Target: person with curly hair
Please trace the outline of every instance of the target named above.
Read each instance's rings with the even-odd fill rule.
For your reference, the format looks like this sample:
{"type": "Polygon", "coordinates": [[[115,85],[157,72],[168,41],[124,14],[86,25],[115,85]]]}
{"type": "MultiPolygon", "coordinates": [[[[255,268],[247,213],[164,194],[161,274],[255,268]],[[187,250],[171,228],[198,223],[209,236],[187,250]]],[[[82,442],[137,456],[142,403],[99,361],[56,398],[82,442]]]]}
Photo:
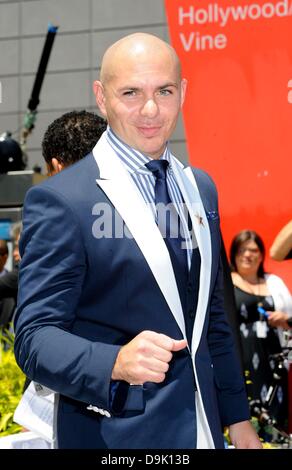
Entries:
{"type": "Polygon", "coordinates": [[[101,117],[96,114],[84,110],[80,111],[75,110],[66,113],[52,122],[48,127],[44,135],[42,143],[42,154],[47,164],[48,174],[51,176],[59,172],[64,168],[80,160],[88,154],[93,148],[103,133],[106,129],[106,121],[101,117]]]}

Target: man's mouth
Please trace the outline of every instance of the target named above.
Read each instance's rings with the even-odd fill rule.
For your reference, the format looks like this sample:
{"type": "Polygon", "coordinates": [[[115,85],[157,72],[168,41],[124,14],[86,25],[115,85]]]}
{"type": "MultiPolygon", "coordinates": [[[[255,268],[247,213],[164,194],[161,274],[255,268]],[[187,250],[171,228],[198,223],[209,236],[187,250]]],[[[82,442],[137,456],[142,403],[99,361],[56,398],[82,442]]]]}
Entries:
{"type": "Polygon", "coordinates": [[[144,136],[149,138],[152,137],[156,136],[159,132],[161,128],[162,127],[156,126],[138,126],[137,128],[140,133],[144,136]]]}

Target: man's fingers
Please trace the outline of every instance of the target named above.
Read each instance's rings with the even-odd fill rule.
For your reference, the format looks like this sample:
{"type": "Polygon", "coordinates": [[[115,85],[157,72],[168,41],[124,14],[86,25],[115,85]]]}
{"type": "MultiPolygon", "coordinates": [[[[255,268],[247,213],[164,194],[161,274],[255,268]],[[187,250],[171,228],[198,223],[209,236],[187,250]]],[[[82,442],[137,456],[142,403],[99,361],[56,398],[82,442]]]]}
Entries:
{"type": "Polygon", "coordinates": [[[153,357],[154,358],[141,358],[139,362],[139,365],[150,371],[161,373],[165,374],[168,370],[169,366],[168,362],[165,362],[157,359],[153,357]]]}
{"type": "Polygon", "coordinates": [[[156,345],[165,350],[170,351],[178,351],[185,348],[187,345],[187,341],[183,339],[184,340],[176,340],[170,337],[163,334],[157,334],[159,333],[150,332],[154,334],[152,335],[154,336],[147,338],[153,341],[156,345]]]}
{"type": "Polygon", "coordinates": [[[112,375],[112,380],[123,380],[134,384],[149,381],[159,383],[163,381],[169,368],[169,364],[173,356],[172,352],[180,351],[187,346],[187,340],[176,340],[165,335],[151,331],[143,331],[127,344],[122,347],[118,354],[113,368],[112,375]]]}
{"type": "MultiPolygon", "coordinates": [[[[140,380],[137,381],[137,384],[146,383],[144,382],[161,383],[165,380],[165,373],[161,372],[157,372],[147,369],[145,369],[141,376],[140,380]]],[[[135,384],[135,382],[132,383],[135,384]]]]}
{"type": "Polygon", "coordinates": [[[187,342],[184,338],[183,340],[173,340],[173,346],[171,350],[175,352],[178,351],[179,351],[187,347],[187,342]]]}
{"type": "Polygon", "coordinates": [[[153,345],[152,357],[156,358],[158,360],[168,363],[170,362],[173,356],[172,352],[162,348],[155,345],[153,345]]]}
{"type": "Polygon", "coordinates": [[[149,333],[148,338],[149,342],[150,341],[159,347],[167,351],[171,351],[172,349],[173,343],[173,339],[166,335],[154,332],[146,332],[149,333]]]}

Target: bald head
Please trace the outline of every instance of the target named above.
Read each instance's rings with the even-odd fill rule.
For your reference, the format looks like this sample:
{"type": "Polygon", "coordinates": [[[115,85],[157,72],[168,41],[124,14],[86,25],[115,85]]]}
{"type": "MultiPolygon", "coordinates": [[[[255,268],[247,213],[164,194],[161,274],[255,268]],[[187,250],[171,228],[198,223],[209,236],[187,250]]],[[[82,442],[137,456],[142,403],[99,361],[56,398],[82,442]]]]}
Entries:
{"type": "Polygon", "coordinates": [[[177,71],[178,78],[180,79],[181,73],[180,63],[177,55],[173,47],[159,38],[153,35],[145,33],[134,33],[119,40],[107,49],[103,57],[100,74],[100,79],[103,84],[105,84],[113,78],[120,72],[120,68],[123,68],[130,63],[139,63],[143,64],[143,62],[164,60],[177,71]]]}
{"type": "Polygon", "coordinates": [[[166,147],[168,141],[174,130],[181,107],[184,101],[186,86],[186,80],[181,78],[179,59],[171,46],[155,36],[143,33],[136,33],[123,38],[112,45],[105,53],[102,63],[100,80],[96,80],[93,85],[96,101],[101,113],[105,116],[111,129],[124,143],[133,148],[152,158],[160,158],[166,147]]]}

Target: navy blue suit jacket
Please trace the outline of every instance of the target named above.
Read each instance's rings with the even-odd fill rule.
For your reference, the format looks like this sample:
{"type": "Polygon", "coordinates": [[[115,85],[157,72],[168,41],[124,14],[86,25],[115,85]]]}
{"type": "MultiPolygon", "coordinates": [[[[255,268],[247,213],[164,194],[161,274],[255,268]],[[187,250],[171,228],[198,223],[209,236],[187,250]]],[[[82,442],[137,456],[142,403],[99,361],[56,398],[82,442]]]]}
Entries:
{"type": "MultiPolygon", "coordinates": [[[[124,201],[123,179],[116,178],[113,187],[102,173],[102,160],[99,166],[98,158],[107,148],[104,141],[96,151],[97,159],[91,153],[81,161],[30,190],[27,195],[24,207],[23,231],[20,243],[22,260],[20,269],[18,307],[16,318],[15,352],[18,363],[28,377],[56,391],[58,412],[56,423],[58,446],[62,448],[195,448],[197,439],[198,407],[209,436],[209,447],[223,448],[222,426],[249,418],[245,389],[237,359],[234,352],[233,340],[223,309],[222,276],[220,265],[220,239],[216,189],[208,175],[199,170],[194,170],[198,193],[204,207],[203,213],[197,214],[194,206],[193,223],[198,223],[196,230],[201,230],[205,245],[210,241],[210,263],[201,274],[207,281],[202,281],[191,348],[174,354],[165,382],[159,384],[149,383],[134,387],[120,381],[112,404],[110,394],[111,372],[120,347],[127,343],[143,330],[152,330],[180,340],[184,335],[183,322],[172,303],[173,288],[167,294],[167,264],[159,274],[160,267],[143,249],[143,234],[131,214],[133,198],[124,201]],[[119,222],[125,224],[123,210],[133,232],[137,231],[137,238],[104,236],[98,239],[97,227],[102,228],[101,220],[115,228],[119,222]],[[99,209],[104,204],[111,209],[115,206],[119,212],[119,216],[110,210],[102,213],[99,209]],[[117,184],[121,195],[122,203],[114,196],[117,184]],[[99,413],[87,409],[88,405],[96,406],[99,413]],[[195,394],[195,381],[199,390],[195,394]]],[[[193,172],[189,177],[188,189],[191,193],[193,172]]],[[[209,262],[202,257],[202,269],[209,262]]]]}

